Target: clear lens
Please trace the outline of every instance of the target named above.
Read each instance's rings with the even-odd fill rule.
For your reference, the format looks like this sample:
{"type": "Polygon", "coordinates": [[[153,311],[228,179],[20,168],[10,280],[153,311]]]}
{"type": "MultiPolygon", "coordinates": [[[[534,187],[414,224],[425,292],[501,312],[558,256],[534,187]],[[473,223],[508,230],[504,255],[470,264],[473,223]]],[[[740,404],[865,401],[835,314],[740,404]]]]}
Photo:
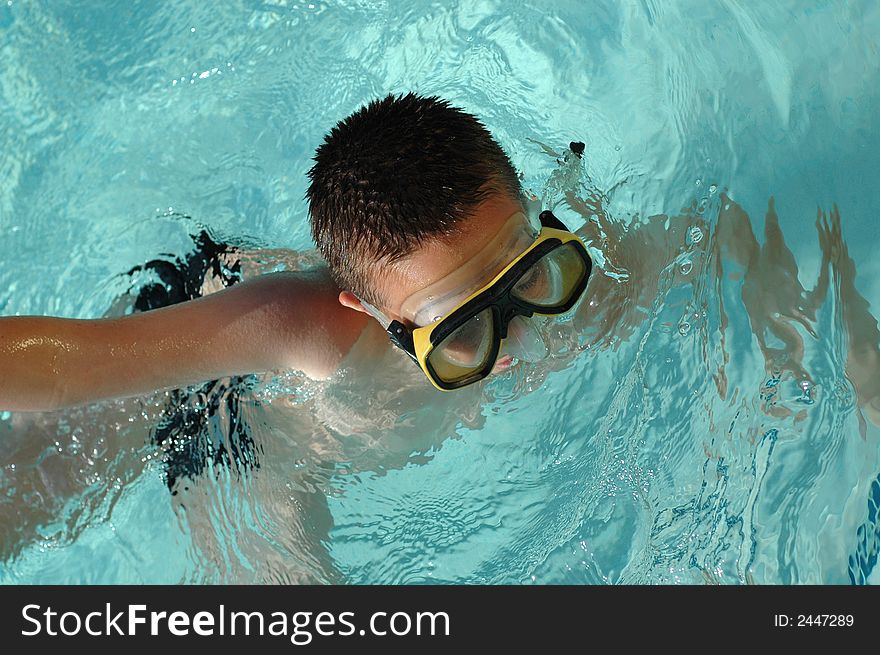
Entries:
{"type": "Polygon", "coordinates": [[[432,350],[427,359],[437,376],[445,382],[451,383],[461,380],[486,366],[491,353],[494,332],[492,308],[487,308],[465,323],[448,336],[432,350]]]}
{"type": "Polygon", "coordinates": [[[586,274],[586,263],[572,241],[558,247],[548,253],[526,271],[511,291],[512,295],[521,300],[536,306],[550,308],[565,304],[586,274]]]}

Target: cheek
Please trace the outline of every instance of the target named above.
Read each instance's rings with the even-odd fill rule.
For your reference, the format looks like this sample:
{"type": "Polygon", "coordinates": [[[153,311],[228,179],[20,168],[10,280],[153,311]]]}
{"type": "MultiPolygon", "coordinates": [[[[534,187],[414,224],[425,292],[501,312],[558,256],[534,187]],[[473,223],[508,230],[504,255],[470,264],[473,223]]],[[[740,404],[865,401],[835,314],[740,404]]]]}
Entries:
{"type": "Polygon", "coordinates": [[[477,355],[477,349],[471,345],[459,343],[454,344],[444,347],[443,354],[446,359],[456,364],[467,366],[473,365],[477,355]]]}

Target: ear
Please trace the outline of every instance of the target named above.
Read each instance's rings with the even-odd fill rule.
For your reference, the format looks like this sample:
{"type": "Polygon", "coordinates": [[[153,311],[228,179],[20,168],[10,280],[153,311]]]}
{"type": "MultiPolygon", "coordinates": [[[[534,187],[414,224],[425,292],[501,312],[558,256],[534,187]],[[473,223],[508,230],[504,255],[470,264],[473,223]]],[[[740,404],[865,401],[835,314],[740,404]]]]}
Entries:
{"type": "Polygon", "coordinates": [[[355,295],[348,291],[341,291],[338,297],[340,304],[351,309],[364,313],[369,313],[363,306],[360,301],[355,295]]]}

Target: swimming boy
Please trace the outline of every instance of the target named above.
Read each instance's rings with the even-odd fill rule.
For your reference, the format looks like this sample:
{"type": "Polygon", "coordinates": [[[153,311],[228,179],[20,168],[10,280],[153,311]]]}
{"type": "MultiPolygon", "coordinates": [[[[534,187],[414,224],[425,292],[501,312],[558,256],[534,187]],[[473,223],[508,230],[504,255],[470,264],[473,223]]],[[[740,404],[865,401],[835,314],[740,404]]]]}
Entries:
{"type": "MultiPolygon", "coordinates": [[[[657,278],[682,246],[688,223],[657,217],[627,232],[591,219],[574,234],[551,214],[531,208],[509,159],[480,121],[442,100],[410,94],[373,101],[336,125],[317,149],[307,192],[312,234],[327,266],[263,275],[193,301],[123,317],[93,320],[28,317],[0,317],[0,409],[23,411],[51,410],[108,398],[130,396],[239,374],[295,368],[314,378],[328,378],[346,361],[363,376],[377,377],[392,343],[413,362],[421,384],[448,391],[472,385],[522,359],[540,359],[547,351],[533,316],[563,314],[577,305],[589,285],[591,302],[578,305],[572,326],[579,330],[592,320],[596,339],[611,332],[623,337],[639,322],[656,294],[657,278]],[[583,243],[602,236],[606,265],[617,255],[638,284],[616,284],[606,275],[591,275],[592,262],[583,243]]],[[[780,235],[769,234],[763,252],[753,237],[747,216],[726,198],[711,246],[745,268],[744,300],[765,357],[774,355],[765,346],[764,331],[772,332],[789,346],[785,366],[797,373],[797,346],[785,321],[807,315],[825,298],[821,283],[805,305],[802,291],[792,288],[788,299],[771,290],[774,271],[790,279],[780,235]]],[[[851,367],[864,381],[856,386],[860,401],[875,414],[878,395],[871,372],[856,371],[867,358],[851,361],[851,367]]],[[[819,227],[824,259],[847,261],[837,221],[835,230],[819,227]]],[[[568,205],[588,218],[603,221],[602,208],[568,196],[568,205]]],[[[876,335],[861,329],[855,340],[876,355],[876,335]]]]}
{"type": "Polygon", "coordinates": [[[540,357],[545,348],[528,319],[534,314],[562,314],[576,304],[587,286],[592,264],[583,242],[546,211],[538,218],[524,206],[517,174],[504,152],[479,121],[439,100],[409,96],[389,97],[361,109],[333,129],[316,153],[308,194],[312,234],[328,266],[310,271],[267,274],[200,299],[134,315],[102,320],[77,320],[43,317],[4,318],[0,324],[0,358],[5,374],[0,384],[0,407],[9,410],[49,410],[107,398],[134,395],[236,374],[290,368],[319,379],[332,375],[359,338],[379,324],[388,331],[385,340],[401,348],[437,389],[452,390],[474,383],[511,365],[516,357],[540,357]]]}
{"type": "MultiPolygon", "coordinates": [[[[114,397],[127,397],[260,371],[297,368],[314,378],[334,377],[334,389],[297,415],[271,403],[260,406],[261,428],[306,435],[323,460],[350,461],[353,454],[333,457],[334,443],[316,443],[329,426],[334,433],[367,435],[369,455],[358,455],[361,468],[375,461],[384,470],[400,465],[464,425],[479,423],[481,395],[466,391],[520,359],[540,360],[540,374],[565,366],[584,344],[614,345],[635,331],[657,302],[661,276],[683,285],[699,279],[706,256],[686,274],[674,264],[692,227],[701,230],[694,254],[712,254],[711,276],[722,277],[730,260],[742,277],[743,302],[768,369],[802,379],[803,343],[794,321],[809,327],[829,285],[828,263],[835,272],[850,343],[846,368],[867,418],[880,425],[877,326],[853,283],[855,273],[840,234],[839,218],[818,225],[823,257],[819,282],[809,294],[800,286],[793,256],[786,247],[771,204],[762,248],[754,237],[748,217],[730,198],[724,198],[710,238],[698,216],[656,217],[624,227],[607,219],[599,203],[567,193],[563,202],[587,220],[574,234],[532,207],[507,156],[477,119],[439,100],[410,94],[369,103],[336,126],[317,150],[308,192],[312,234],[327,265],[300,265],[307,255],[286,252],[291,271],[253,275],[195,300],[207,260],[216,261],[225,255],[197,242],[202,257],[183,293],[168,295],[159,284],[155,299],[141,293],[136,314],[95,320],[24,317],[0,317],[0,409],[22,412],[58,409],[114,397]],[[548,330],[538,317],[567,312],[568,322],[548,330]],[[584,242],[603,254],[593,272],[584,242]],[[340,367],[352,374],[333,376],[340,367]]],[[[229,404],[229,448],[213,448],[205,417],[184,394],[172,394],[171,408],[158,416],[123,411],[81,437],[109,441],[117,452],[139,442],[129,431],[114,441],[114,430],[149,428],[149,442],[166,450],[165,477],[170,492],[186,491],[210,459],[229,455],[237,465],[252,466],[263,454],[241,427],[239,400],[208,384],[194,395],[229,404]]],[[[82,493],[75,479],[65,488],[63,475],[44,475],[58,431],[50,427],[3,436],[7,461],[41,461],[40,468],[19,467],[15,485],[20,495],[32,488],[40,502],[7,504],[0,517],[0,560],[23,548],[29,534],[59,515],[66,499],[82,493]]],[[[326,582],[341,579],[321,542],[331,518],[322,493],[296,491],[296,501],[276,510],[292,531],[305,536],[300,548],[309,554],[308,566],[295,557],[261,574],[267,580],[326,582]]],[[[136,449],[124,458],[111,451],[95,464],[102,477],[134,479],[143,460],[136,449]]],[[[259,466],[279,468],[270,481],[290,477],[289,464],[299,456],[294,439],[283,440],[259,466]]],[[[192,521],[192,540],[201,552],[212,552],[215,536],[208,521],[192,521]]],[[[190,516],[208,515],[209,509],[197,510],[200,494],[185,495],[190,516]]],[[[727,394],[723,363],[714,376],[722,396],[727,394]]],[[[560,170],[579,166],[577,143],[560,170]]]]}

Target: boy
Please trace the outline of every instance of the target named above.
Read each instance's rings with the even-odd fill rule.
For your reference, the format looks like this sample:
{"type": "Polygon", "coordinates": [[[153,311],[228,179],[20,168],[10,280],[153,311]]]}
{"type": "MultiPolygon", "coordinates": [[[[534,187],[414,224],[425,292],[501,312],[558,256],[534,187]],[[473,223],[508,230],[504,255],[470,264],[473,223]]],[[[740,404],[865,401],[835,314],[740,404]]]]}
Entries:
{"type": "MultiPolygon", "coordinates": [[[[594,271],[563,226],[538,226],[508,158],[477,119],[437,99],[407,95],[369,103],[336,126],[317,150],[308,195],[312,234],[327,265],[317,265],[301,252],[246,253],[225,249],[199,234],[196,254],[178,271],[150,261],[163,278],[176,283],[142,288],[132,315],[93,320],[22,317],[0,318],[0,409],[22,412],[64,408],[108,398],[134,396],[211,380],[194,395],[222,406],[201,412],[187,395],[175,390],[161,417],[107,408],[107,421],[88,422],[111,449],[97,465],[103,477],[128,481],[158,444],[165,450],[164,472],[170,492],[187,491],[209,461],[232,457],[235,466],[277,468],[262,480],[290,478],[289,464],[302,456],[294,439],[280,438],[267,458],[241,427],[244,401],[232,392],[246,373],[291,368],[318,379],[346,370],[305,412],[289,413],[277,402],[259,406],[260,429],[305,436],[323,461],[350,461],[352,452],[337,456],[335,438],[321,442],[323,432],[363,435],[359,467],[396,468],[456,431],[456,425],[479,426],[482,393],[470,393],[486,376],[504,371],[520,359],[540,362],[529,369],[533,381],[566,364],[587,346],[613,346],[635,332],[669,286],[722,275],[731,261],[741,269],[744,307],[770,373],[804,379],[796,320],[809,327],[829,287],[829,263],[836,274],[851,348],[846,368],[866,416],[880,425],[876,323],[853,285],[855,271],[843,245],[838,216],[818,224],[823,259],[819,281],[810,293],[800,287],[794,259],[786,247],[771,204],[763,247],[754,238],[748,216],[725,195],[711,236],[699,216],[657,217],[625,227],[607,219],[598,200],[564,192],[564,203],[587,220],[575,233],[603,254],[594,271]],[[574,250],[543,269],[528,257],[550,240],[574,250]],[[214,447],[206,416],[215,410],[226,419],[228,447],[214,447]],[[544,304],[546,314],[570,308],[566,323],[529,318],[527,300],[544,304]],[[258,259],[275,257],[293,271],[263,274],[258,259]],[[688,273],[675,265],[675,258],[689,248],[695,263],[688,273]],[[147,440],[134,438],[137,428],[150,431],[147,440]],[[516,280],[495,279],[508,268],[516,280]],[[234,275],[218,274],[221,260],[234,275]],[[451,326],[442,341],[434,333],[451,326]]],[[[8,461],[41,462],[41,469],[20,473],[13,483],[41,499],[26,510],[17,502],[0,514],[0,559],[28,543],[22,538],[59,515],[64,499],[82,494],[76,488],[56,488],[68,461],[57,462],[58,475],[43,475],[52,458],[40,456],[59,432],[50,426],[39,439],[20,431],[4,438],[8,461]]],[[[304,536],[291,559],[262,574],[261,580],[324,582],[341,579],[324,547],[331,515],[322,494],[299,490],[273,510],[293,533],[304,536]]],[[[196,552],[213,553],[216,537],[207,520],[214,493],[184,494],[196,552]]],[[[577,143],[557,173],[576,178],[581,167],[577,143]]],[[[714,375],[721,396],[727,395],[724,363],[714,375]]],[[[244,560],[264,560],[258,539],[244,560]]],[[[223,571],[223,580],[250,579],[245,571],[223,571]]],[[[785,408],[768,404],[763,410],[776,415],[785,408]]]]}
{"type": "MultiPolygon", "coordinates": [[[[234,391],[245,373],[287,368],[300,370],[314,378],[327,378],[343,364],[358,395],[353,402],[338,402],[341,384],[312,408],[316,423],[269,403],[259,408],[261,430],[309,435],[308,449],[332,456],[336,443],[320,444],[321,427],[328,426],[340,434],[369,434],[393,423],[395,430],[368,454],[386,468],[452,433],[455,423],[473,424],[480,419],[479,394],[441,393],[430,385],[470,384],[512,365],[512,356],[497,353],[502,334],[520,357],[541,358],[546,346],[525,321],[529,301],[553,301],[538,308],[549,314],[573,306],[589,283],[591,262],[582,244],[564,230],[541,233],[529,220],[520,198],[518,177],[505,154],[479,122],[442,101],[409,96],[373,102],[336,127],[317,151],[308,194],[314,237],[329,266],[308,266],[307,257],[275,252],[296,270],[260,275],[257,253],[232,252],[199,234],[196,253],[176,268],[165,262],[147,263],[164,283],[141,288],[130,315],[94,320],[24,317],[0,318],[0,408],[20,412],[62,409],[103,399],[143,395],[158,389],[173,389],[162,415],[107,406],[105,419],[91,417],[92,430],[78,435],[85,450],[104,449],[86,471],[122,481],[134,479],[159,445],[167,488],[186,503],[190,534],[198,552],[213,553],[216,537],[203,520],[215,495],[192,493],[190,486],[205,483],[201,471],[213,461],[237,469],[282,467],[260,479],[294,479],[289,466],[301,456],[295,439],[281,439],[266,458],[245,427],[249,409],[234,391]],[[471,350],[467,338],[448,339],[443,361],[467,375],[430,378],[392,345],[385,330],[395,319],[409,330],[422,324],[416,313],[437,307],[429,288],[457,306],[513,262],[518,298],[502,303],[508,315],[486,332],[485,308],[454,329],[461,335],[474,326],[480,338],[471,350]],[[525,251],[553,245],[552,234],[569,257],[541,256],[517,265],[525,251]],[[210,380],[194,394],[209,404],[204,413],[178,388],[210,380]],[[399,413],[429,405],[434,411],[398,424],[399,413]],[[229,428],[219,445],[209,424],[218,420],[229,428]],[[223,287],[205,295],[211,269],[223,287]],[[554,284],[555,297],[541,291],[541,285],[554,284]],[[244,272],[245,282],[222,271],[244,272]]],[[[44,475],[45,467],[59,457],[39,455],[59,431],[15,415],[19,429],[4,437],[4,462],[41,462],[35,470],[16,470],[11,483],[41,502],[17,502],[0,508],[0,560],[16,553],[40,525],[50,524],[83,482],[65,475],[66,460],[44,475]]],[[[334,581],[339,577],[320,541],[330,517],[323,494],[297,491],[278,501],[274,492],[263,497],[291,532],[302,535],[294,557],[266,577],[291,581],[334,581]],[[309,566],[297,564],[307,554],[309,566]]],[[[247,571],[224,571],[224,579],[240,579],[247,571]]]]}
{"type": "MultiPolygon", "coordinates": [[[[329,267],[264,275],[194,301],[123,317],[95,320],[24,317],[3,318],[0,324],[0,361],[6,374],[0,384],[0,408],[16,411],[51,410],[114,397],[130,396],[238,374],[289,368],[319,379],[331,376],[359,339],[368,344],[367,357],[389,347],[377,323],[393,324],[406,336],[452,310],[536,242],[539,226],[530,223],[522,202],[517,174],[505,154],[479,122],[442,101],[409,95],[370,104],[336,127],[317,150],[308,193],[313,236],[329,267]],[[444,307],[429,299],[442,292],[444,307]]],[[[536,254],[514,271],[521,287],[490,327],[493,297],[476,317],[461,316],[455,333],[425,361],[425,350],[408,352],[438,388],[460,388],[511,366],[514,356],[536,358],[545,350],[527,319],[533,309],[549,314],[569,310],[581,296],[590,276],[591,261],[579,238],[556,228],[551,245],[560,246],[559,253],[536,254]],[[559,297],[541,298],[540,284],[562,284],[559,297]],[[503,337],[513,353],[497,353],[503,337]],[[465,352],[475,337],[477,352],[465,352]]]]}
{"type": "MultiPolygon", "coordinates": [[[[567,195],[566,203],[589,220],[577,233],[602,247],[606,274],[593,274],[584,243],[546,211],[539,225],[509,159],[480,121],[440,100],[409,94],[371,102],[334,127],[317,150],[307,193],[312,235],[328,266],[263,275],[193,301],[124,317],[94,320],[23,317],[0,318],[0,409],[20,411],[49,410],[258,371],[295,368],[316,379],[328,378],[343,364],[365,380],[385,380],[399,389],[407,385],[452,390],[469,386],[522,360],[539,360],[547,356],[547,338],[565,341],[556,351],[579,351],[577,333],[587,330],[592,343],[624,338],[644,319],[656,293],[660,274],[684,247],[687,230],[707,231],[699,218],[670,222],[662,215],[626,231],[607,220],[599,204],[567,195]],[[542,331],[533,314],[561,314],[578,305],[567,330],[542,331]],[[405,376],[399,368],[390,379],[386,365],[392,341],[418,366],[395,354],[416,376],[405,376]],[[616,265],[638,281],[627,284],[606,273],[616,265]],[[578,302],[589,287],[590,302],[578,302]]],[[[792,288],[784,299],[772,283],[775,273],[792,276],[771,204],[765,250],[758,247],[746,215],[726,196],[712,242],[721,272],[721,253],[745,268],[744,303],[770,369],[781,359],[764,345],[769,330],[786,344],[782,367],[801,375],[796,341],[784,318],[804,319],[823,301],[827,278],[810,295],[792,288]]],[[[832,228],[819,225],[824,262],[848,261],[836,217],[832,228]]],[[[860,401],[874,416],[878,399],[872,376],[861,361],[851,361],[860,401]]],[[[877,323],[847,316],[873,367],[877,348],[875,336],[863,326],[877,323]]],[[[673,283],[687,283],[698,271],[697,265],[690,273],[676,272],[673,283]]],[[[690,245],[696,252],[705,248],[710,239],[697,239],[690,245]]]]}

